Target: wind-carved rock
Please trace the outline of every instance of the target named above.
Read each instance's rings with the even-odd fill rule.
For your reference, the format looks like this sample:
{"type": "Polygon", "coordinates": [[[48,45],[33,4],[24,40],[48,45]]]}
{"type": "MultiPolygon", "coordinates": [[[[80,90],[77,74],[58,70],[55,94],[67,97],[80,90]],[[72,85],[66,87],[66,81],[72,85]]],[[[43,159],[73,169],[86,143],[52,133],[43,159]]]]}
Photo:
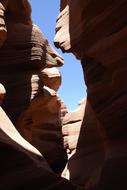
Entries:
{"type": "Polygon", "coordinates": [[[6,91],[3,85],[0,83],[0,106],[1,106],[5,96],[6,92],[6,91]]]}
{"type": "Polygon", "coordinates": [[[86,102],[84,98],[81,102],[82,103],[79,103],[78,107],[75,111],[66,113],[66,114],[63,119],[62,124],[63,122],[63,127],[62,129],[64,141],[64,145],[67,150],[67,151],[69,154],[74,150],[76,150],[77,145],[80,131],[85,109],[85,106],[86,102]]]}
{"type": "MultiPolygon", "coordinates": [[[[64,146],[67,152],[68,156],[68,161],[66,166],[62,174],[62,176],[73,181],[74,181],[72,176],[73,174],[74,173],[70,170],[69,165],[71,165],[72,162],[74,162],[73,167],[73,171],[74,169],[77,174],[78,178],[80,178],[79,176],[82,175],[81,171],[79,175],[78,171],[76,167],[77,167],[77,159],[74,159],[73,161],[73,156],[76,152],[79,136],[81,128],[81,126],[83,119],[85,107],[86,102],[84,98],[79,105],[77,109],[75,111],[66,113],[66,114],[63,119],[62,122],[63,125],[62,130],[64,142],[64,146]]],[[[82,164],[81,165],[82,167],[82,164]]]]}
{"type": "MultiPolygon", "coordinates": [[[[81,61],[84,73],[85,82],[87,86],[87,99],[100,126],[100,130],[102,131],[103,140],[105,145],[104,165],[100,161],[100,166],[102,170],[100,174],[99,181],[96,182],[96,189],[119,189],[127,187],[126,182],[126,174],[127,166],[126,162],[127,154],[127,130],[126,126],[127,124],[126,109],[127,105],[126,86],[126,72],[127,68],[126,65],[127,43],[126,44],[127,31],[126,20],[127,4],[126,0],[116,1],[104,1],[98,0],[95,5],[92,0],[88,1],[80,0],[61,0],[61,12],[57,19],[56,30],[56,35],[54,40],[57,47],[59,47],[65,52],[72,52],[81,61]]],[[[92,182],[92,176],[85,181],[87,188],[92,182]]],[[[86,127],[83,122],[82,129],[86,127]]],[[[85,135],[84,137],[84,148],[85,146],[85,135]]],[[[83,169],[85,173],[85,167],[81,169],[83,169]]]]}
{"type": "Polygon", "coordinates": [[[5,11],[5,22],[7,30],[7,38],[0,50],[0,81],[6,89],[6,96],[2,105],[2,107],[5,111],[11,120],[23,137],[36,147],[42,153],[53,170],[57,173],[62,172],[67,160],[66,152],[63,147],[62,131],[61,120],[61,100],[57,95],[57,91],[61,83],[61,76],[57,68],[59,66],[63,65],[63,60],[59,54],[54,50],[48,42],[44,35],[37,26],[31,23],[31,9],[27,1],[12,1],[8,1],[7,7],[5,11]]]}
{"type": "MultiPolygon", "coordinates": [[[[15,120],[16,127],[22,132],[25,137],[38,147],[44,152],[47,161],[39,151],[25,140],[16,129],[1,107],[0,108],[0,149],[1,153],[0,162],[0,190],[19,189],[29,189],[33,190],[44,189],[59,189],[63,190],[67,189],[72,190],[79,189],[74,185],[57,175],[52,171],[47,162],[48,161],[53,168],[55,171],[59,173],[63,167],[63,162],[66,158],[66,154],[63,148],[61,140],[61,125],[54,126],[56,124],[53,119],[59,119],[58,115],[60,106],[61,105],[55,91],[48,87],[44,87],[43,83],[39,85],[40,81],[44,81],[38,77],[43,75],[41,72],[42,67],[45,68],[42,61],[41,56],[43,53],[41,46],[34,46],[36,43],[31,44],[26,40],[25,35],[33,29],[36,34],[42,35],[37,26],[28,26],[21,24],[13,24],[13,32],[11,33],[11,28],[8,27],[8,38],[0,50],[0,62],[1,66],[0,73],[0,79],[7,88],[7,95],[3,103],[3,107],[8,104],[6,107],[7,110],[11,110],[14,114],[18,110],[18,115],[16,120],[16,115],[12,115],[15,120]],[[27,99],[29,100],[27,105],[23,98],[23,102],[21,99],[23,94],[27,95],[27,99]],[[59,138],[58,147],[54,147],[54,142],[59,138]],[[17,34],[24,34],[24,38],[17,38],[17,34]],[[30,86],[29,97],[25,90],[29,86],[30,86]],[[22,60],[25,60],[26,55],[29,55],[27,61],[23,64],[22,60]],[[33,46],[33,53],[31,56],[31,51],[26,51],[33,46]],[[26,110],[21,110],[20,100],[25,109],[26,110]],[[44,140],[49,137],[46,141],[48,142],[46,146],[44,146],[44,140]],[[17,55],[17,59],[11,60],[11,56],[15,58],[17,55]],[[28,43],[28,46],[24,46],[23,39],[25,43],[28,43]],[[9,107],[9,102],[14,104],[9,107]],[[49,121],[51,122],[49,125],[45,122],[49,121]],[[11,35],[14,35],[12,40],[11,42],[11,35]],[[59,153],[64,158],[59,157],[59,153]],[[49,149],[49,155],[46,153],[49,149]],[[11,47],[11,43],[13,44],[13,48],[11,47]],[[6,48],[10,50],[6,52],[6,48]],[[46,156],[50,156],[48,160],[46,156]],[[41,133],[41,138],[38,137],[41,133]],[[57,126],[58,131],[55,130],[57,126]],[[8,54],[8,57],[4,56],[8,54]],[[17,110],[15,104],[17,104],[17,110]],[[44,129],[44,125],[45,123],[45,131],[44,129]],[[14,53],[15,51],[19,54],[14,53]]],[[[63,62],[59,56],[49,60],[50,53],[47,60],[47,65],[51,65],[56,66],[57,57],[60,62],[63,62]]],[[[0,92],[0,96],[5,93],[3,86],[1,84],[0,92]]],[[[52,53],[54,56],[54,52],[52,49],[52,53]]]]}
{"type": "Polygon", "coordinates": [[[35,25],[31,27],[20,24],[12,24],[9,26],[8,24],[8,37],[0,52],[1,71],[0,76],[0,80],[5,87],[7,91],[6,97],[2,106],[11,119],[23,136],[39,149],[54,169],[59,170],[66,161],[66,155],[62,147],[61,123],[60,120],[60,101],[57,95],[55,90],[57,90],[60,83],[60,75],[57,70],[56,76],[48,76],[48,69],[51,73],[51,68],[63,63],[62,59],[56,55],[59,59],[55,58],[55,53],[46,40],[40,31],[35,25]],[[51,86],[52,80],[56,80],[56,85],[55,82],[52,90],[51,86]],[[45,80],[46,77],[45,72],[47,72],[47,80],[45,80]],[[49,87],[44,89],[44,85],[49,87]],[[64,163],[58,163],[62,161],[63,159],[64,163]],[[53,150],[54,154],[51,154],[53,150]],[[8,75],[8,71],[10,72],[8,75]]]}
{"type": "Polygon", "coordinates": [[[79,189],[74,185],[73,185],[68,181],[55,174],[51,169],[45,159],[37,149],[30,144],[21,136],[7,116],[6,114],[0,106],[0,149],[1,153],[0,162],[0,188],[1,190],[20,189],[28,189],[35,190],[44,189],[48,189],[52,190],[59,189],[66,190],[64,189],[74,190],[79,189]]]}
{"type": "Polygon", "coordinates": [[[55,67],[64,64],[62,59],[49,44],[37,26],[33,25],[31,21],[31,9],[27,0],[18,0],[9,1],[1,0],[0,3],[0,18],[4,19],[0,25],[0,42],[2,46],[0,49],[0,82],[4,85],[0,85],[0,98],[3,102],[2,106],[6,111],[10,118],[10,120],[0,106],[0,149],[1,153],[0,162],[0,190],[19,189],[29,189],[33,190],[42,189],[67,189],[74,190],[78,189],[75,185],[55,174],[50,168],[45,159],[37,149],[30,144],[20,135],[16,128],[25,136],[25,138],[37,146],[43,153],[43,147],[45,156],[50,165],[55,171],[60,173],[65,164],[66,158],[66,154],[63,148],[61,132],[61,101],[57,96],[56,92],[61,82],[61,76],[55,67]],[[6,95],[4,101],[3,100],[5,92],[6,87],[6,95]],[[17,126],[14,128],[13,122],[17,126]],[[5,36],[3,35],[3,31],[5,31],[5,36]],[[7,6],[5,10],[5,5],[7,6]]]}
{"type": "Polygon", "coordinates": [[[66,148],[68,156],[68,162],[62,174],[64,177],[70,180],[74,183],[79,185],[84,186],[84,182],[86,182],[90,177],[92,180],[92,184],[95,184],[100,176],[101,169],[101,165],[103,162],[103,150],[102,152],[103,146],[102,135],[100,132],[99,123],[98,123],[95,115],[92,110],[90,105],[86,99],[82,99],[79,104],[77,109],[75,111],[67,113],[64,118],[62,124],[63,122],[62,134],[63,132],[64,143],[64,147],[66,148]]]}
{"type": "Polygon", "coordinates": [[[5,11],[5,6],[3,6],[3,5],[0,1],[0,48],[2,46],[5,40],[7,35],[7,31],[5,23],[4,15],[5,11]]]}
{"type": "Polygon", "coordinates": [[[5,41],[7,37],[7,23],[21,23],[26,25],[30,25],[32,24],[31,13],[31,8],[30,4],[28,0],[18,0],[20,1],[14,0],[0,0],[0,47],[2,46],[5,41]]]}

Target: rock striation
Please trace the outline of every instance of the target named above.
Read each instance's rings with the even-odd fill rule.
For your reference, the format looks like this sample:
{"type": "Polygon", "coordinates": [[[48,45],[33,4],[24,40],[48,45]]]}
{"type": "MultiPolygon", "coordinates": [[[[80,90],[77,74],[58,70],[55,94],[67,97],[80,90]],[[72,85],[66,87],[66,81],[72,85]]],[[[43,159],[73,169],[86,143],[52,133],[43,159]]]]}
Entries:
{"type": "Polygon", "coordinates": [[[5,22],[7,30],[7,38],[6,40],[0,49],[0,81],[4,86],[6,90],[6,95],[4,100],[2,106],[8,116],[22,136],[39,150],[43,155],[53,170],[57,173],[61,173],[65,165],[67,160],[67,156],[63,146],[62,132],[61,117],[61,100],[57,95],[57,91],[61,83],[61,76],[57,68],[63,64],[63,60],[61,57],[48,42],[44,35],[39,28],[35,25],[30,23],[27,18],[17,20],[19,18],[24,15],[20,15],[20,10],[19,8],[19,13],[17,13],[21,2],[24,3],[24,1],[18,2],[13,0],[12,5],[10,1],[6,9],[4,7],[5,13],[5,22]],[[14,16],[11,12],[13,12],[19,14],[16,18],[16,20],[14,16]]]}
{"type": "Polygon", "coordinates": [[[61,168],[62,165],[58,167],[54,166],[59,164],[63,159],[64,165],[66,161],[66,156],[65,152],[62,147],[63,147],[62,142],[60,114],[60,106],[61,108],[60,100],[56,93],[60,85],[61,81],[61,77],[56,67],[63,64],[63,60],[48,43],[44,36],[41,32],[37,26],[28,26],[21,24],[8,24],[8,37],[5,43],[1,48],[0,55],[0,79],[1,83],[5,86],[7,93],[4,101],[2,106],[13,122],[22,135],[30,142],[40,150],[54,169],[59,170],[59,167],[61,168]],[[51,156],[52,151],[55,153],[51,156]],[[53,163],[56,158],[55,164],[53,163]],[[17,94],[15,91],[16,88],[17,94]]]}
{"type": "Polygon", "coordinates": [[[70,180],[74,183],[79,185],[84,186],[84,183],[88,182],[89,177],[92,182],[92,185],[96,183],[100,175],[101,167],[101,165],[104,161],[103,143],[103,139],[100,128],[99,123],[98,123],[94,113],[90,105],[86,99],[82,99],[79,104],[77,109],[73,112],[70,112],[66,114],[63,120],[63,127],[62,129],[64,141],[64,145],[67,151],[68,155],[68,162],[62,174],[64,177],[70,180]]]}
{"type": "Polygon", "coordinates": [[[66,113],[66,114],[63,119],[62,123],[63,125],[62,130],[64,141],[64,146],[67,150],[68,154],[72,153],[74,149],[75,152],[77,146],[79,135],[84,114],[85,106],[86,101],[85,100],[81,100],[83,101],[78,105],[77,111],[76,109],[75,111],[66,113]]]}
{"type": "MultiPolygon", "coordinates": [[[[100,0],[95,3],[91,0],[87,1],[79,0],[61,0],[60,14],[57,19],[56,28],[56,35],[54,40],[57,47],[59,47],[65,52],[72,52],[81,62],[83,69],[85,82],[87,86],[87,100],[101,128],[105,149],[104,164],[100,163],[101,170],[99,180],[96,184],[96,189],[119,189],[127,187],[126,182],[126,174],[127,166],[126,162],[127,154],[127,132],[126,123],[127,125],[126,108],[127,101],[126,92],[126,61],[127,47],[126,39],[127,31],[126,20],[127,4],[126,0],[116,1],[102,1],[100,0]]],[[[85,171],[85,167],[80,169],[85,171]]],[[[86,185],[90,185],[90,181],[86,185]]],[[[85,143],[85,136],[84,141],[85,143]]]]}
{"type": "Polygon", "coordinates": [[[85,82],[87,86],[87,99],[79,107],[75,112],[69,114],[64,103],[57,95],[57,91],[61,83],[61,76],[56,67],[63,65],[63,60],[51,46],[38,27],[32,24],[31,15],[31,6],[27,0],[0,0],[0,83],[3,83],[0,87],[0,111],[0,148],[1,152],[0,163],[0,190],[21,189],[69,189],[81,189],[72,184],[80,185],[86,189],[105,189],[118,190],[127,188],[126,180],[127,176],[127,130],[126,126],[127,122],[126,111],[127,104],[126,91],[126,57],[127,46],[126,39],[127,31],[126,20],[127,4],[126,0],[109,0],[103,1],[99,0],[95,3],[91,0],[61,0],[60,14],[57,20],[56,28],[55,45],[61,48],[63,52],[72,52],[81,62],[83,69],[85,82]],[[55,173],[61,173],[67,161],[66,149],[68,154],[68,162],[62,175],[73,182],[73,184],[55,173]],[[26,138],[31,144],[27,143],[26,138]]]}
{"type": "MultiPolygon", "coordinates": [[[[81,128],[81,126],[83,119],[85,107],[85,104],[86,102],[84,98],[79,104],[77,109],[75,111],[66,113],[62,121],[63,127],[62,126],[62,131],[64,142],[64,146],[67,152],[68,157],[68,161],[66,166],[62,174],[62,176],[68,179],[69,179],[73,180],[71,174],[72,176],[72,173],[70,169],[69,170],[69,165],[71,165],[72,159],[71,159],[75,153],[77,148],[78,141],[81,128]]],[[[76,166],[76,161],[74,165],[76,166]]],[[[77,170],[76,171],[77,173],[77,170]]]]}
{"type": "Polygon", "coordinates": [[[6,28],[4,16],[5,8],[4,4],[0,2],[0,48],[2,46],[6,38],[7,34],[7,29],[6,28]]]}
{"type": "Polygon", "coordinates": [[[44,158],[38,150],[30,144],[24,139],[22,137],[18,132],[1,107],[0,108],[0,149],[1,153],[0,160],[0,188],[1,190],[20,189],[29,189],[33,190],[42,189],[47,189],[51,190],[56,189],[60,189],[64,190],[65,189],[76,190],[80,189],[63,178],[62,178],[54,173],[53,172],[49,166],[44,158]]]}

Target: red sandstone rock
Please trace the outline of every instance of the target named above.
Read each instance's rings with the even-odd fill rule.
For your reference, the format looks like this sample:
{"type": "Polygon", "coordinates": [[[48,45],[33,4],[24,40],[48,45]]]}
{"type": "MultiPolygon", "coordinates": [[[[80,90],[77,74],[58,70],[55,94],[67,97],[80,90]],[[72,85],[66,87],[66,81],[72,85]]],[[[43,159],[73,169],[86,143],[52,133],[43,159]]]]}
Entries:
{"type": "Polygon", "coordinates": [[[41,151],[48,162],[52,168],[56,172],[62,172],[67,160],[65,150],[63,149],[62,128],[61,123],[60,110],[61,106],[60,101],[56,94],[56,92],[49,88],[45,87],[43,94],[39,96],[32,100],[30,105],[20,116],[18,120],[17,125],[20,129],[21,134],[27,139],[34,145],[41,151]],[[54,152],[53,154],[51,153],[54,152]]]}
{"type": "Polygon", "coordinates": [[[2,46],[6,38],[7,34],[7,32],[5,24],[4,16],[5,8],[1,2],[0,3],[0,48],[2,46]]]}
{"type": "MultiPolygon", "coordinates": [[[[61,130],[61,115],[60,111],[61,103],[54,90],[57,90],[60,83],[60,76],[57,71],[57,77],[53,78],[53,73],[50,73],[51,69],[41,72],[44,68],[48,67],[48,68],[64,64],[63,60],[49,44],[37,27],[31,25],[31,19],[29,14],[30,8],[27,0],[11,1],[1,0],[0,3],[0,46],[3,45],[0,51],[0,82],[3,83],[7,90],[7,95],[3,104],[4,109],[5,108],[13,122],[17,124],[17,128],[21,126],[20,130],[26,135],[26,139],[31,141],[43,151],[44,149],[45,156],[49,163],[51,161],[50,165],[56,172],[60,172],[64,160],[66,159],[66,154],[63,148],[61,130]],[[8,3],[6,11],[11,11],[7,13],[6,24],[4,18],[4,9],[1,3],[8,3]],[[43,76],[44,72],[48,81],[43,81],[43,76]],[[50,77],[55,82],[55,86],[51,83],[50,77]],[[6,33],[8,32],[7,40],[5,43],[6,33]],[[7,31],[5,28],[5,23],[7,27],[7,31]],[[26,13],[24,7],[28,11],[26,13]]],[[[69,182],[54,173],[50,168],[41,153],[24,139],[23,139],[2,109],[0,107],[0,149],[1,153],[0,160],[0,190],[21,189],[47,189],[51,190],[56,189],[81,189],[76,187],[69,182]]],[[[0,95],[3,99],[3,86],[0,87],[0,95]]]]}
{"type": "Polygon", "coordinates": [[[61,109],[60,113],[61,117],[61,122],[62,122],[65,116],[68,112],[68,110],[64,101],[62,99],[61,102],[61,109]]]}
{"type": "Polygon", "coordinates": [[[40,151],[45,157],[50,165],[57,173],[62,171],[66,163],[66,153],[63,147],[63,142],[61,129],[60,102],[59,98],[54,90],[57,90],[61,82],[61,77],[56,67],[63,65],[63,60],[60,56],[51,46],[38,27],[34,25],[24,24],[24,22],[18,23],[9,22],[9,18],[7,24],[8,35],[6,41],[0,50],[0,82],[6,87],[7,94],[3,103],[2,106],[16,127],[25,138],[40,150],[40,151]]]}
{"type": "Polygon", "coordinates": [[[57,68],[53,67],[49,68],[46,68],[42,70],[43,83],[46,84],[44,85],[56,91],[58,90],[61,84],[61,77],[60,73],[57,68]]]}
{"type": "MultiPolygon", "coordinates": [[[[127,156],[126,146],[127,144],[127,130],[126,126],[127,122],[126,111],[127,104],[126,89],[126,62],[127,46],[126,39],[127,31],[126,20],[127,4],[126,0],[116,1],[102,1],[100,0],[95,3],[91,0],[90,1],[76,0],[61,0],[61,12],[57,20],[55,42],[56,46],[61,48],[65,52],[71,52],[76,55],[77,58],[81,59],[82,65],[84,72],[84,76],[87,87],[88,101],[98,122],[98,121],[104,136],[106,147],[104,168],[102,164],[102,171],[96,189],[119,189],[127,187],[126,182],[126,175],[127,165],[125,161],[127,156]]],[[[85,142],[85,134],[81,131],[80,135],[84,137],[84,141],[82,137],[82,143],[85,142]]],[[[88,155],[91,160],[96,151],[92,153],[94,154],[88,155]]],[[[92,132],[90,132],[91,136],[92,139],[92,132]]],[[[87,111],[89,112],[89,107],[87,111]]]]}
{"type": "Polygon", "coordinates": [[[56,189],[60,189],[64,190],[65,189],[74,190],[78,189],[68,181],[63,178],[60,177],[54,173],[52,171],[47,163],[44,158],[39,151],[30,144],[24,139],[23,139],[5,113],[0,106],[0,150],[1,154],[0,159],[0,188],[1,190],[20,189],[29,189],[33,190],[46,189],[52,190],[56,189]]]}
{"type": "Polygon", "coordinates": [[[84,113],[85,107],[85,103],[87,102],[83,101],[81,105],[78,106],[78,109],[73,112],[71,112],[67,113],[63,119],[62,124],[63,124],[62,131],[64,140],[64,144],[65,148],[69,151],[67,152],[73,152],[71,151],[76,150],[77,145],[80,131],[82,122],[83,120],[84,113]]]}
{"type": "Polygon", "coordinates": [[[66,114],[63,120],[63,127],[62,129],[64,141],[64,145],[67,150],[68,154],[68,162],[66,167],[62,175],[63,176],[77,184],[79,184],[83,186],[87,181],[89,178],[93,179],[94,183],[96,183],[99,177],[101,169],[101,164],[102,164],[104,160],[103,155],[103,143],[101,135],[100,130],[98,127],[98,123],[92,110],[90,106],[86,100],[82,100],[79,105],[77,110],[73,112],[66,114]]]}
{"type": "Polygon", "coordinates": [[[3,85],[0,83],[0,105],[1,105],[5,96],[6,92],[6,91],[3,85]]]}

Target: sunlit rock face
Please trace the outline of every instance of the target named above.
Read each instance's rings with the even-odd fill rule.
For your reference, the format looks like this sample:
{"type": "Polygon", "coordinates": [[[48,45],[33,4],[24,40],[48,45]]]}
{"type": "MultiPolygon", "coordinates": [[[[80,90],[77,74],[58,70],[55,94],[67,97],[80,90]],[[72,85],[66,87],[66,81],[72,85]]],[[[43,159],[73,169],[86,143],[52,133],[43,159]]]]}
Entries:
{"type": "Polygon", "coordinates": [[[64,145],[67,150],[68,153],[70,153],[74,150],[76,149],[78,141],[80,131],[82,122],[83,120],[84,113],[86,101],[84,100],[83,100],[76,110],[72,112],[68,112],[64,117],[62,122],[63,126],[62,130],[63,134],[64,141],[64,145]]]}
{"type": "Polygon", "coordinates": [[[74,53],[78,58],[82,60],[82,64],[84,69],[85,77],[85,81],[87,86],[88,98],[93,107],[96,112],[97,116],[102,123],[108,133],[109,136],[119,136],[122,130],[122,136],[126,134],[123,131],[127,129],[124,126],[126,118],[121,116],[127,111],[123,107],[121,114],[112,110],[120,110],[122,104],[125,105],[125,100],[126,98],[124,94],[126,87],[125,81],[126,75],[125,76],[126,68],[126,43],[124,43],[124,39],[126,39],[126,16],[127,4],[125,0],[121,1],[104,1],[106,2],[99,1],[95,5],[90,1],[75,0],[73,1],[61,1],[61,12],[58,18],[56,26],[56,30],[55,43],[61,48],[65,51],[70,51],[74,53]],[[75,18],[75,12],[77,13],[75,18]],[[67,35],[63,35],[64,32],[67,35]]]}
{"type": "Polygon", "coordinates": [[[68,112],[68,110],[64,101],[62,99],[61,102],[61,113],[60,111],[61,118],[61,122],[62,122],[65,116],[68,112]]]}
{"type": "Polygon", "coordinates": [[[5,43],[2,47],[0,53],[0,61],[1,63],[0,80],[5,87],[7,92],[7,95],[2,105],[4,109],[23,136],[39,149],[54,169],[58,170],[62,167],[63,168],[66,161],[66,155],[63,149],[62,141],[61,128],[61,120],[60,113],[61,107],[60,100],[56,93],[61,83],[61,77],[56,67],[63,64],[63,60],[48,43],[48,42],[37,26],[26,26],[22,24],[9,24],[8,27],[8,37],[5,43]],[[63,159],[63,163],[59,164],[63,159]],[[53,163],[56,158],[55,164],[53,163]],[[54,154],[51,154],[53,150],[54,154]]]}
{"type": "MultiPolygon", "coordinates": [[[[127,185],[125,183],[127,165],[125,161],[127,156],[126,145],[127,147],[127,119],[126,114],[127,100],[126,91],[127,87],[126,80],[126,65],[127,45],[126,41],[127,35],[126,14],[127,10],[127,4],[126,0],[116,1],[104,1],[98,0],[97,2],[80,0],[61,0],[61,12],[57,19],[56,28],[56,35],[54,40],[57,47],[59,47],[65,52],[72,52],[81,61],[84,73],[85,82],[87,86],[87,99],[100,125],[106,146],[105,155],[105,160],[104,165],[100,164],[102,171],[99,179],[98,188],[103,189],[103,186],[108,189],[118,189],[127,185]],[[114,180],[118,182],[114,186],[114,180]]],[[[92,179],[88,184],[92,183],[92,179]]]]}
{"type": "Polygon", "coordinates": [[[59,189],[66,190],[64,189],[74,190],[79,189],[74,185],[70,183],[70,182],[60,177],[53,172],[49,166],[45,159],[37,149],[30,144],[21,136],[7,116],[6,114],[0,106],[0,150],[1,154],[0,159],[0,188],[1,190],[20,189],[29,189],[33,190],[44,189],[48,189],[52,190],[59,189]]]}
{"type": "Polygon", "coordinates": [[[0,106],[1,106],[6,93],[6,91],[3,85],[0,83],[0,106]]]}
{"type": "Polygon", "coordinates": [[[79,104],[77,109],[75,111],[67,113],[64,118],[62,124],[63,122],[63,126],[62,130],[64,141],[64,147],[66,148],[68,156],[68,162],[62,174],[65,178],[69,179],[74,183],[79,185],[84,186],[84,182],[86,183],[89,177],[93,179],[93,183],[96,183],[99,177],[101,168],[100,166],[103,162],[104,158],[103,157],[103,150],[102,152],[103,146],[102,135],[100,131],[99,125],[96,118],[94,113],[90,105],[86,99],[83,99],[79,104]]]}
{"type": "Polygon", "coordinates": [[[2,4],[0,0],[0,48],[2,46],[6,38],[7,34],[7,32],[4,18],[5,9],[5,5],[4,7],[3,2],[2,4]]]}
{"type": "Polygon", "coordinates": [[[67,160],[66,152],[63,147],[62,131],[61,120],[61,100],[57,95],[57,91],[61,83],[61,76],[57,68],[59,66],[63,66],[63,60],[60,56],[51,46],[48,41],[38,27],[30,22],[31,20],[30,12],[31,8],[28,4],[28,1],[12,1],[8,1],[7,8],[3,6],[5,13],[5,18],[0,16],[6,24],[7,32],[7,38],[0,49],[0,81],[4,86],[7,92],[4,100],[2,104],[2,107],[5,111],[17,129],[22,135],[26,139],[32,144],[39,149],[46,159],[54,171],[58,173],[62,172],[67,160]],[[21,15],[20,10],[25,10],[21,15]],[[15,13],[18,16],[14,17],[15,13]]]}
{"type": "Polygon", "coordinates": [[[10,118],[9,119],[3,109],[0,106],[0,150],[1,154],[0,159],[0,190],[21,189],[29,189],[33,190],[42,189],[48,189],[52,190],[57,189],[65,190],[63,189],[75,190],[79,188],[57,175],[51,170],[50,166],[57,172],[59,173],[65,165],[64,163],[66,159],[66,154],[63,148],[61,134],[61,118],[65,111],[61,111],[62,105],[61,101],[57,95],[56,92],[61,82],[61,76],[55,67],[63,64],[63,60],[48,43],[39,29],[30,23],[30,19],[23,19],[22,16],[20,22],[17,18],[18,14],[23,13],[20,9],[17,9],[17,5],[21,5],[24,10],[24,5],[29,2],[26,0],[15,0],[11,1],[1,0],[3,7],[1,12],[1,3],[0,6],[0,43],[1,47],[0,52],[0,105],[4,99],[3,106],[10,118]],[[3,29],[3,25],[5,27],[5,20],[1,20],[1,18],[4,19],[2,10],[6,10],[6,4],[17,14],[16,17],[11,17],[11,22],[7,19],[6,28],[3,29]],[[23,134],[27,140],[32,141],[41,151],[41,153],[34,147],[30,144],[20,135],[16,128],[23,134]],[[44,147],[46,151],[45,154],[46,160],[41,154],[44,147]],[[46,152],[50,153],[50,158],[48,157],[46,152]],[[7,39],[5,42],[6,36],[6,30],[7,28],[7,39]],[[5,30],[5,37],[2,35],[4,30],[5,30]],[[44,138],[39,138],[40,133],[44,138]],[[49,142],[44,146],[45,141],[49,142]],[[6,93],[5,100],[4,98],[5,92],[6,93]],[[16,129],[13,124],[15,122],[16,129]],[[50,164],[49,166],[46,159],[50,164]]]}

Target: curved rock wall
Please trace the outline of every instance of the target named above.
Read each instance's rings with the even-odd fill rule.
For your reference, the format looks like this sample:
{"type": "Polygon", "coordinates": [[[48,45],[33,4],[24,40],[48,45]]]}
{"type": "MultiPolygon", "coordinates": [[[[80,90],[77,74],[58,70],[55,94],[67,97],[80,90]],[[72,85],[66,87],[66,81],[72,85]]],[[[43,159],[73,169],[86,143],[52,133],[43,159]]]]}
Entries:
{"type": "MultiPolygon", "coordinates": [[[[61,173],[66,161],[66,155],[65,148],[68,149],[69,161],[63,175],[74,183],[83,186],[88,189],[92,187],[94,189],[126,189],[127,154],[126,107],[126,45],[126,20],[127,4],[126,0],[119,1],[115,0],[99,1],[95,3],[91,0],[61,0],[61,13],[57,20],[55,42],[56,46],[61,48],[65,52],[72,52],[77,58],[81,60],[88,94],[86,103],[85,112],[77,113],[67,113],[65,107],[57,95],[57,91],[61,82],[61,77],[56,67],[63,64],[63,60],[53,49],[38,28],[31,21],[31,9],[27,0],[14,1],[0,0],[0,82],[6,87],[6,96],[3,102],[5,91],[1,85],[0,91],[0,104],[3,100],[2,106],[5,110],[22,135],[39,149],[56,173],[61,173]],[[79,133],[77,139],[73,139],[73,133],[79,133]],[[62,138],[62,131],[64,136],[64,145],[62,138]],[[20,10],[26,10],[25,14],[20,10]],[[79,117],[84,115],[83,120],[79,117]],[[63,122],[63,131],[61,122],[63,122]]],[[[16,130],[2,109],[0,107],[0,149],[2,153],[0,158],[1,162],[0,167],[0,189],[23,189],[27,188],[36,189],[76,189],[76,187],[67,181],[55,175],[51,170],[48,165],[39,152],[22,138],[16,130]]]]}
{"type": "MultiPolygon", "coordinates": [[[[0,188],[1,190],[20,189],[29,189],[33,190],[46,189],[52,190],[57,189],[62,189],[77,190],[79,189],[63,178],[61,178],[52,171],[44,158],[38,150],[30,144],[24,139],[23,139],[5,113],[0,106],[0,150],[1,154],[0,159],[0,188]]],[[[0,93],[1,95],[1,90],[0,93]]]]}
{"type": "Polygon", "coordinates": [[[89,102],[84,99],[79,103],[78,109],[73,112],[70,112],[66,114],[63,120],[63,127],[62,129],[64,141],[64,145],[67,151],[68,155],[68,162],[65,169],[62,174],[65,178],[69,179],[74,183],[83,186],[87,181],[90,177],[92,184],[96,183],[100,175],[101,168],[101,164],[103,164],[104,160],[103,141],[103,137],[101,133],[99,124],[93,111],[89,103],[89,102]]]}
{"type": "Polygon", "coordinates": [[[63,147],[62,131],[61,120],[61,100],[57,95],[57,91],[61,83],[61,76],[57,68],[59,66],[63,65],[63,60],[60,56],[51,46],[48,42],[44,35],[36,25],[29,23],[26,14],[29,13],[28,1],[19,1],[21,2],[13,1],[14,2],[9,1],[7,7],[5,11],[5,17],[7,32],[7,38],[0,50],[0,81],[4,86],[6,90],[6,95],[2,105],[2,107],[5,111],[17,129],[22,135],[26,139],[32,144],[39,149],[44,156],[51,167],[56,173],[62,172],[67,160],[66,152],[63,147]],[[26,13],[20,13],[21,9],[20,8],[26,6],[26,13]],[[19,11],[18,15],[15,19],[14,15],[19,11]],[[24,4],[21,7],[21,3],[26,3],[24,4]]]}
{"type": "MultiPolygon", "coordinates": [[[[65,52],[72,52],[81,61],[84,73],[84,76],[87,88],[88,101],[100,125],[104,140],[105,148],[105,160],[104,165],[100,163],[102,170],[99,183],[97,183],[97,189],[119,189],[125,185],[127,188],[126,181],[126,172],[127,166],[126,161],[127,153],[126,149],[127,145],[127,132],[126,123],[127,125],[126,108],[127,101],[126,92],[126,63],[127,45],[126,41],[127,29],[126,20],[127,4],[126,0],[116,1],[102,1],[100,0],[96,2],[91,0],[90,1],[78,0],[61,0],[61,12],[57,19],[56,30],[56,35],[54,40],[57,47],[59,47],[65,52]],[[116,185],[113,181],[117,181],[116,185]]],[[[91,178],[88,183],[88,184],[92,183],[91,178]]],[[[85,145],[85,137],[84,139],[84,147],[85,145]]],[[[84,122],[82,126],[83,129],[84,122]]],[[[84,171],[85,173],[85,166],[84,171]]]]}
{"type": "Polygon", "coordinates": [[[25,15],[31,10],[27,0],[12,1],[0,0],[0,46],[3,45],[0,49],[0,80],[4,85],[4,86],[0,83],[0,104],[6,111],[13,122],[16,126],[16,128],[14,126],[0,106],[0,149],[1,153],[0,160],[0,190],[21,189],[47,189],[51,190],[56,189],[64,189],[75,190],[81,189],[72,184],[68,181],[55,174],[50,168],[51,167],[56,173],[60,173],[66,163],[66,153],[63,147],[61,126],[61,122],[66,112],[66,110],[63,103],[57,95],[57,91],[61,83],[61,77],[56,67],[63,64],[63,60],[48,43],[44,36],[38,28],[30,23],[31,22],[30,15],[25,15]],[[41,153],[23,138],[16,129],[17,127],[21,134],[39,149],[41,153]],[[45,155],[46,161],[41,154],[45,155]],[[5,9],[5,5],[7,5],[7,9],[5,9]],[[25,8],[28,12],[24,12],[25,8]],[[4,11],[6,11],[6,15],[4,15],[4,11]],[[9,18],[5,17],[9,14],[9,18]]]}

